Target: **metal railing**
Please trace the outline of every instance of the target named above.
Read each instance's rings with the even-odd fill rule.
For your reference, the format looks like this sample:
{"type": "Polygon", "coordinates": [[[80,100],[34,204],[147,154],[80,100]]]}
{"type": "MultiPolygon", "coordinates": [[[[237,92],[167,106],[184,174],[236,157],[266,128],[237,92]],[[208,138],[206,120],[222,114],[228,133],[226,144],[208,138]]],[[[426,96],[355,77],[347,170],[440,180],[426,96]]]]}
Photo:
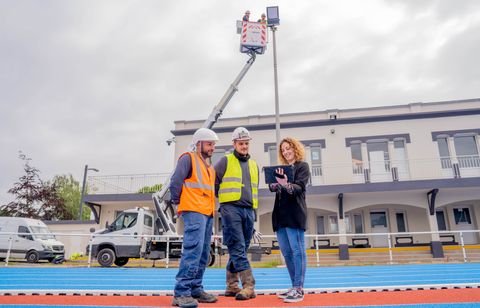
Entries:
{"type": "MultiPolygon", "coordinates": [[[[310,264],[319,267],[322,263],[322,255],[334,255],[338,254],[338,245],[330,245],[330,240],[340,242],[343,237],[349,248],[352,259],[356,253],[360,255],[361,259],[357,258],[353,261],[367,263],[378,262],[378,253],[383,253],[384,257],[385,263],[392,264],[398,262],[406,256],[397,254],[406,247],[414,247],[419,245],[413,245],[413,236],[430,236],[433,234],[454,236],[454,240],[458,236],[459,242],[455,242],[443,243],[450,249],[444,250],[446,255],[442,260],[446,262],[476,262],[480,261],[480,244],[465,244],[465,237],[469,234],[480,234],[480,230],[464,230],[460,231],[411,232],[383,233],[341,234],[305,234],[306,244],[306,249],[309,256],[315,258],[310,264]],[[387,243],[385,246],[371,250],[369,242],[373,237],[383,238],[387,243]],[[393,243],[396,236],[404,237],[412,237],[412,245],[402,245],[402,249],[393,243]],[[447,252],[452,252],[457,253],[455,258],[447,256],[447,252]],[[355,244],[356,239],[364,242],[358,245],[355,244]],[[328,245],[320,245],[321,241],[328,242],[328,245]],[[367,252],[362,254],[362,250],[367,252]]],[[[105,237],[106,238],[140,238],[142,245],[151,240],[166,242],[166,252],[164,261],[167,268],[170,266],[169,247],[173,237],[177,243],[183,237],[180,235],[135,235],[113,234],[97,234],[47,233],[49,235],[79,238],[87,238],[88,253],[87,266],[92,267],[92,247],[94,239],[105,237]]],[[[4,265],[8,267],[11,257],[11,252],[16,249],[14,246],[14,240],[20,235],[33,235],[30,233],[0,232],[0,238],[8,241],[8,247],[4,258],[0,253],[0,257],[4,259],[4,265]]],[[[221,254],[219,249],[222,237],[221,235],[213,235],[212,240],[215,244],[215,256],[220,258],[221,254]]],[[[276,235],[264,235],[263,240],[271,240],[271,248],[274,249],[273,244],[276,240],[276,235]]],[[[415,260],[415,256],[413,253],[409,260],[415,262],[420,262],[425,260],[415,260]]],[[[429,247],[430,243],[423,243],[422,246],[429,247]]]]}
{"type": "MultiPolygon", "coordinates": [[[[363,176],[367,167],[368,169],[371,182],[388,182],[396,180],[402,181],[411,180],[419,180],[451,178],[455,178],[455,172],[453,172],[453,161],[458,161],[461,177],[467,177],[480,176],[480,157],[477,155],[467,155],[469,156],[446,157],[427,159],[393,160],[388,160],[376,162],[334,163],[328,164],[314,165],[311,167],[312,185],[327,185],[348,184],[366,182],[363,176]],[[398,178],[394,179],[392,169],[395,168],[398,178]]],[[[141,192],[142,188],[152,188],[153,186],[163,184],[168,177],[170,173],[153,173],[151,174],[133,174],[127,175],[93,176],[88,177],[88,194],[112,194],[135,193],[141,192]]],[[[261,189],[267,186],[261,182],[261,189]]]]}
{"type": "Polygon", "coordinates": [[[152,173],[150,174],[138,174],[120,175],[98,176],[89,176],[87,184],[88,190],[88,194],[111,194],[134,193],[139,193],[142,189],[146,190],[153,186],[163,184],[170,174],[168,173],[152,173]]]}

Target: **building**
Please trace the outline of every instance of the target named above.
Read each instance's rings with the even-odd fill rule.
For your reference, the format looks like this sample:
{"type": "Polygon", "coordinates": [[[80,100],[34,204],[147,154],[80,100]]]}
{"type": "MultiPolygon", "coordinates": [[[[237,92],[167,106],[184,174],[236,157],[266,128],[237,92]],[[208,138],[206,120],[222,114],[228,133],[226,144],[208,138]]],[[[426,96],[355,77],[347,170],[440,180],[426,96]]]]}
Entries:
{"type": "MultiPolygon", "coordinates": [[[[306,146],[307,160],[311,168],[311,185],[307,188],[308,226],[307,234],[317,234],[317,241],[310,239],[307,246],[339,247],[340,259],[348,259],[348,247],[385,247],[389,238],[385,235],[356,236],[362,234],[405,233],[393,235],[391,245],[430,245],[434,257],[443,257],[442,244],[463,242],[467,244],[479,243],[478,232],[464,232],[462,240],[457,233],[434,233],[439,231],[477,230],[480,222],[480,99],[424,103],[414,103],[405,105],[285,114],[281,115],[281,135],[296,137],[306,146]],[[433,232],[432,234],[408,234],[422,231],[433,232]],[[348,234],[348,236],[338,236],[334,234],[348,234]]],[[[108,179],[104,177],[91,177],[89,181],[94,193],[86,196],[85,200],[94,211],[97,223],[101,226],[107,221],[111,222],[120,210],[137,206],[153,207],[150,194],[136,193],[140,187],[160,183],[168,176],[164,175],[149,175],[119,176],[108,179]]],[[[275,127],[274,116],[251,115],[246,117],[221,119],[214,127],[220,138],[213,158],[214,162],[232,149],[231,132],[238,126],[245,126],[253,136],[250,153],[261,167],[276,164],[275,127]]],[[[260,201],[256,226],[263,234],[272,234],[271,219],[274,196],[262,182],[259,193],[260,201]]],[[[175,157],[179,156],[188,146],[195,130],[203,125],[203,121],[175,121],[175,157]]],[[[220,216],[215,225],[217,231],[221,229],[220,216]]]]}

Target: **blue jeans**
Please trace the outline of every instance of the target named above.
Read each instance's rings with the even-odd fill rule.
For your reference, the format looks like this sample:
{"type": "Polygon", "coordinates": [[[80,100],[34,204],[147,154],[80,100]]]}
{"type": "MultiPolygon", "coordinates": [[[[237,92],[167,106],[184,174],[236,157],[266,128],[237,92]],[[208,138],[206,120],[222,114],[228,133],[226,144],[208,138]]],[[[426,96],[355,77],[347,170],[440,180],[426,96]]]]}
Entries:
{"type": "Polygon", "coordinates": [[[292,283],[292,287],[299,288],[303,288],[305,276],[307,260],[305,246],[304,230],[293,228],[279,228],[276,233],[280,249],[284,257],[289,274],[292,283]]]}
{"type": "Polygon", "coordinates": [[[212,232],[213,217],[190,211],[181,213],[184,224],[184,233],[182,253],[178,274],[176,276],[176,283],[174,293],[175,297],[182,296],[191,296],[199,295],[203,290],[202,280],[209,257],[212,232]]]}
{"type": "Polygon", "coordinates": [[[247,256],[247,252],[253,235],[254,223],[254,212],[252,208],[248,208],[226,204],[220,205],[220,210],[222,222],[223,236],[223,243],[227,246],[229,254],[229,260],[226,267],[227,270],[233,273],[240,272],[251,268],[247,256]]]}

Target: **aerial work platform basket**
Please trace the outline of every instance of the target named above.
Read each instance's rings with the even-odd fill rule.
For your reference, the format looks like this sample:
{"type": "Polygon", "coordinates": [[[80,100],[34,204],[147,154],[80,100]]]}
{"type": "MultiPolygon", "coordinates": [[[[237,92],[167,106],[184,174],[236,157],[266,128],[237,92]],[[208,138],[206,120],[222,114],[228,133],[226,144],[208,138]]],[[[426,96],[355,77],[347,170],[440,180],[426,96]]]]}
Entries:
{"type": "Polygon", "coordinates": [[[262,54],[265,52],[267,44],[267,24],[259,22],[239,21],[237,23],[237,28],[241,22],[240,35],[240,52],[245,53],[255,52],[257,54],[262,54]]]}

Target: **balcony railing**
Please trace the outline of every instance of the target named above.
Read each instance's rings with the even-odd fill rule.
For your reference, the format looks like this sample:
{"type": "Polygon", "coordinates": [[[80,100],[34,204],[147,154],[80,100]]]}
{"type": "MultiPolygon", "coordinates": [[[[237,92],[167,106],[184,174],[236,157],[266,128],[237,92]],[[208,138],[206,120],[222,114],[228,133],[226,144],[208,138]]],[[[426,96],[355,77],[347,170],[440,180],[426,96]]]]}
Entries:
{"type": "Polygon", "coordinates": [[[88,194],[114,194],[137,193],[144,191],[149,191],[148,187],[155,189],[155,185],[163,184],[169,176],[169,173],[153,173],[151,174],[139,174],[121,175],[99,176],[92,176],[88,177],[88,194]]]}
{"type": "MultiPolygon", "coordinates": [[[[391,160],[363,163],[359,162],[351,163],[339,163],[316,165],[311,166],[311,185],[315,186],[322,185],[331,185],[373,182],[383,182],[438,179],[461,177],[480,177],[480,158],[477,154],[468,156],[445,157],[430,159],[391,160]]],[[[169,175],[168,173],[116,175],[108,176],[89,176],[88,181],[88,194],[108,194],[139,193],[142,188],[151,187],[165,182],[169,175]]],[[[260,188],[267,188],[262,179],[260,188]]],[[[142,191],[149,191],[147,188],[142,191]]]]}

